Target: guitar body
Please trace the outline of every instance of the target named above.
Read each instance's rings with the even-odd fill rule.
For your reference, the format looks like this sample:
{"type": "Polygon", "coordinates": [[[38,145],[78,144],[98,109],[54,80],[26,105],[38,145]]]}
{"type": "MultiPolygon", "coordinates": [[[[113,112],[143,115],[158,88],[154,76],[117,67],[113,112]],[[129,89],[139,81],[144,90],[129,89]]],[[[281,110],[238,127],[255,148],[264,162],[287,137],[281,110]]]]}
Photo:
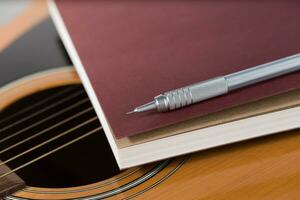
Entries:
{"type": "MultiPolygon", "coordinates": [[[[299,130],[293,131],[222,147],[164,161],[117,172],[104,180],[97,181],[82,185],[75,184],[71,187],[72,183],[66,188],[43,187],[36,185],[29,185],[25,189],[10,196],[6,199],[98,199],[106,198],[117,199],[137,198],[144,199],[239,199],[296,199],[300,197],[300,137],[299,130]]],[[[5,110],[24,98],[50,89],[65,86],[80,85],[80,81],[74,70],[70,68],[59,68],[57,69],[35,74],[12,83],[3,88],[0,93],[1,105],[1,111],[5,110]]],[[[96,159],[102,160],[102,152],[88,152],[95,157],[88,163],[84,163],[87,167],[83,170],[89,170],[89,165],[93,165],[96,159]]],[[[30,173],[17,173],[26,182],[35,182],[29,179],[30,173]]],[[[80,158],[84,155],[78,155],[75,163],[85,162],[80,158]]],[[[75,168],[79,166],[67,166],[65,162],[61,168],[75,168]]],[[[52,175],[45,170],[45,177],[52,175]]],[[[76,180],[76,174],[71,178],[76,180]]],[[[101,130],[98,134],[104,134],[101,130]]],[[[71,156],[65,159],[73,159],[71,156]]],[[[52,159],[55,159],[55,152],[52,159]]],[[[101,162],[108,162],[106,159],[101,162]]],[[[45,128],[48,126],[46,122],[45,128]]]]}
{"type": "Polygon", "coordinates": [[[71,64],[56,43],[58,38],[52,25],[48,30],[49,22],[46,1],[32,1],[27,8],[9,23],[0,29],[0,83],[5,83],[0,86],[0,129],[6,129],[0,135],[0,160],[24,180],[27,186],[22,190],[6,197],[5,199],[14,200],[54,199],[58,200],[73,199],[90,200],[107,198],[114,199],[199,199],[205,200],[240,199],[292,200],[300,199],[300,129],[216,148],[192,154],[129,169],[123,171],[119,170],[100,124],[95,114],[76,73],[72,67],[59,67],[71,64]],[[2,69],[9,69],[14,76],[3,73],[2,69]],[[88,136],[85,134],[96,128],[100,129],[88,136]],[[30,43],[30,50],[27,49],[26,43],[30,43]],[[51,31],[54,35],[46,37],[51,31]]]}

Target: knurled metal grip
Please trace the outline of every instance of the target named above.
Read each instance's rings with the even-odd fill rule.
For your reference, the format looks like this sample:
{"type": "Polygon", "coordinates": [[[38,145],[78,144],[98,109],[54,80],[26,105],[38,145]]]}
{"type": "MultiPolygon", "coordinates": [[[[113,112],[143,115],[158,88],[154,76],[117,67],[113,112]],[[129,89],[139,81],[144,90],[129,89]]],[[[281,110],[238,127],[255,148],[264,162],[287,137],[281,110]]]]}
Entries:
{"type": "Polygon", "coordinates": [[[228,87],[227,80],[223,77],[218,77],[216,78],[201,82],[181,88],[164,93],[155,97],[156,108],[160,112],[168,111],[176,109],[195,103],[227,93],[228,91],[228,87]]]}

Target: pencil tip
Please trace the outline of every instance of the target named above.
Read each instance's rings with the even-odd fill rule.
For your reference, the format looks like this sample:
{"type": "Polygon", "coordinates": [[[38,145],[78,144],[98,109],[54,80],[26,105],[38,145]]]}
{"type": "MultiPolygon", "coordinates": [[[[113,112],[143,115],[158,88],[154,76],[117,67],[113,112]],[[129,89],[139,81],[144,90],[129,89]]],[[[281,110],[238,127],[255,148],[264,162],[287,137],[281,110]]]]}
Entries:
{"type": "Polygon", "coordinates": [[[139,113],[155,109],[156,107],[155,101],[154,101],[147,103],[143,105],[137,107],[133,110],[129,112],[128,112],[125,114],[139,113]]]}
{"type": "Polygon", "coordinates": [[[135,110],[125,113],[128,115],[128,114],[132,114],[136,112],[135,110]]]}

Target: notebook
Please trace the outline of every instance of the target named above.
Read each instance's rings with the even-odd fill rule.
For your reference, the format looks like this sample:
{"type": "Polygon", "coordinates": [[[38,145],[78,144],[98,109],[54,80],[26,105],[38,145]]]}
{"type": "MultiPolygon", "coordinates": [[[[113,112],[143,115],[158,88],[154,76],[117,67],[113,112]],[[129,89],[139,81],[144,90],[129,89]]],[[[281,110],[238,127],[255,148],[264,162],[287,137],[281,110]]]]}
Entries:
{"type": "Polygon", "coordinates": [[[125,115],[134,107],[150,101],[157,95],[166,91],[218,76],[228,74],[292,55],[300,52],[300,24],[299,20],[300,14],[297,9],[300,5],[297,1],[266,1],[241,3],[237,1],[208,2],[196,1],[116,1],[51,1],[49,5],[52,17],[64,44],[87,91],[107,136],[120,168],[124,168],[178,155],[299,127],[300,122],[293,121],[294,116],[299,115],[299,103],[300,73],[298,72],[277,78],[230,93],[177,111],[160,114],[153,112],[134,115],[125,115]]]}

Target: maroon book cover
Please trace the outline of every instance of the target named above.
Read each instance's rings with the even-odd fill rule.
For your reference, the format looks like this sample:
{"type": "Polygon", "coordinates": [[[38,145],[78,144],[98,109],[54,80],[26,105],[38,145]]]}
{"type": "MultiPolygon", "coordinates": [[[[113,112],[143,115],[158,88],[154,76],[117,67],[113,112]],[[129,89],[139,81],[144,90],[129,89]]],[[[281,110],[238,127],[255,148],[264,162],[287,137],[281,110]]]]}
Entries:
{"type": "Polygon", "coordinates": [[[176,111],[161,114],[153,112],[133,115],[124,114],[137,106],[153,100],[153,97],[163,92],[222,75],[224,75],[295,54],[300,53],[300,1],[196,1],[192,0],[182,1],[137,1],[133,0],[75,1],[64,0],[56,2],[57,6],[97,96],[101,106],[116,137],[119,138],[133,135],[218,111],[295,89],[300,87],[300,73],[298,72],[255,85],[176,111]]]}

